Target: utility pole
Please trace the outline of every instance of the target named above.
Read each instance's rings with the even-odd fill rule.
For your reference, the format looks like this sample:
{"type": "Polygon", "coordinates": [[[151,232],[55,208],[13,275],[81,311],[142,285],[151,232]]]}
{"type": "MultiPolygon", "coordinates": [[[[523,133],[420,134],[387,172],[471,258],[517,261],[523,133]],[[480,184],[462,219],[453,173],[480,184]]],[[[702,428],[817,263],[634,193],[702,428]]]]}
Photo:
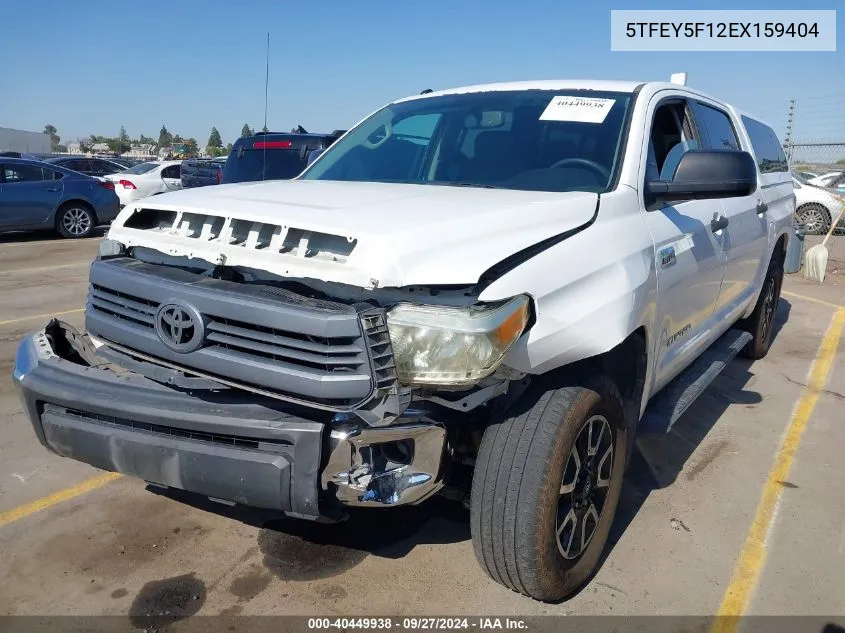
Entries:
{"type": "Polygon", "coordinates": [[[793,99],[789,101],[788,117],[785,142],[786,146],[786,154],[788,160],[791,164],[793,156],[793,129],[795,110],[795,100],[793,99]]]}

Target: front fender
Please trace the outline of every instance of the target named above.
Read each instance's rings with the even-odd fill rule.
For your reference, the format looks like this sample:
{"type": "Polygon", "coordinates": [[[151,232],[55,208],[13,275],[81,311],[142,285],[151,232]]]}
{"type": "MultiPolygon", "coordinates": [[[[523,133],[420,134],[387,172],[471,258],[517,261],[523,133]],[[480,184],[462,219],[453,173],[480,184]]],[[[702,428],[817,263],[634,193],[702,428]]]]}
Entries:
{"type": "Polygon", "coordinates": [[[540,253],[491,283],[480,295],[480,301],[496,301],[524,293],[534,298],[535,321],[529,332],[516,343],[504,361],[506,365],[531,374],[541,374],[566,365],[607,352],[622,342],[635,330],[643,326],[650,332],[655,318],[657,285],[655,273],[653,242],[641,214],[637,211],[635,194],[624,192],[604,195],[595,223],[583,231],[540,253]]]}

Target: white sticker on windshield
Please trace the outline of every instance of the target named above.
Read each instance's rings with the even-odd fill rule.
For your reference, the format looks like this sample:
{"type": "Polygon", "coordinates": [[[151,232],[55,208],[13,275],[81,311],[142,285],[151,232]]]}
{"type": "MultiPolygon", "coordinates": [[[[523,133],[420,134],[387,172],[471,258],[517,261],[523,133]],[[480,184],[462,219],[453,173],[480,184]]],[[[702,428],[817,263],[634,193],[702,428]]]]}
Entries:
{"type": "Polygon", "coordinates": [[[615,99],[594,98],[567,96],[555,96],[540,116],[540,120],[591,123],[602,123],[615,102],[615,99]]]}

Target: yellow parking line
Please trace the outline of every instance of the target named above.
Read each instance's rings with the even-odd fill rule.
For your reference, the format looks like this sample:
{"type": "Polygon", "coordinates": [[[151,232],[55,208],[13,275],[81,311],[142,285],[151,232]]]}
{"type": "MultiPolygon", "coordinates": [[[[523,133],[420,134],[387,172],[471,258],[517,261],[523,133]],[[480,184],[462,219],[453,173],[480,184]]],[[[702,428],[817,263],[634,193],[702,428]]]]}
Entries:
{"type": "Polygon", "coordinates": [[[845,309],[845,305],[841,305],[833,303],[812,297],[788,291],[782,291],[781,294],[787,296],[793,297],[799,299],[816,303],[830,307],[838,309],[845,309]]]}
{"type": "Polygon", "coordinates": [[[58,316],[76,313],[83,312],[84,308],[76,309],[64,311],[54,312],[43,314],[33,315],[4,321],[0,321],[0,326],[31,320],[43,318],[49,318],[54,316],[58,316]]]}
{"type": "Polygon", "coordinates": [[[810,369],[808,382],[795,408],[784,439],[767,479],[753,520],[710,633],[733,633],[737,630],[741,617],[745,613],[765,563],[766,555],[766,537],[775,514],[775,510],[783,490],[780,482],[789,480],[789,473],[802,436],[832,369],[845,320],[845,309],[840,309],[835,313],[818,349],[810,369]]]}
{"type": "Polygon", "coordinates": [[[103,486],[121,477],[119,473],[107,472],[98,476],[85,480],[77,485],[57,492],[16,508],[0,513],[0,528],[25,517],[81,495],[103,486]]]}

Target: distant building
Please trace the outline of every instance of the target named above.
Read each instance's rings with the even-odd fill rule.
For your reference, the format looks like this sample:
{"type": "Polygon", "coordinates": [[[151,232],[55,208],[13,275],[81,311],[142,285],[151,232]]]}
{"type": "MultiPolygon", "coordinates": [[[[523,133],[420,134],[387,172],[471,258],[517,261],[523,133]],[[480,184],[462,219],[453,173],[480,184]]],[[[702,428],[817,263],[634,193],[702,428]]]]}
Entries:
{"type": "Polygon", "coordinates": [[[139,144],[131,146],[130,150],[122,155],[132,158],[149,158],[155,155],[155,146],[151,144],[139,144]]]}
{"type": "Polygon", "coordinates": [[[32,154],[47,154],[51,153],[51,142],[50,137],[46,134],[21,130],[0,127],[0,151],[14,151],[32,154]]]}
{"type": "Polygon", "coordinates": [[[113,153],[109,147],[106,143],[96,143],[91,146],[90,150],[94,154],[108,154],[113,153]]]}
{"type": "Polygon", "coordinates": [[[81,144],[77,142],[67,144],[67,154],[78,155],[84,154],[81,144]]]}

